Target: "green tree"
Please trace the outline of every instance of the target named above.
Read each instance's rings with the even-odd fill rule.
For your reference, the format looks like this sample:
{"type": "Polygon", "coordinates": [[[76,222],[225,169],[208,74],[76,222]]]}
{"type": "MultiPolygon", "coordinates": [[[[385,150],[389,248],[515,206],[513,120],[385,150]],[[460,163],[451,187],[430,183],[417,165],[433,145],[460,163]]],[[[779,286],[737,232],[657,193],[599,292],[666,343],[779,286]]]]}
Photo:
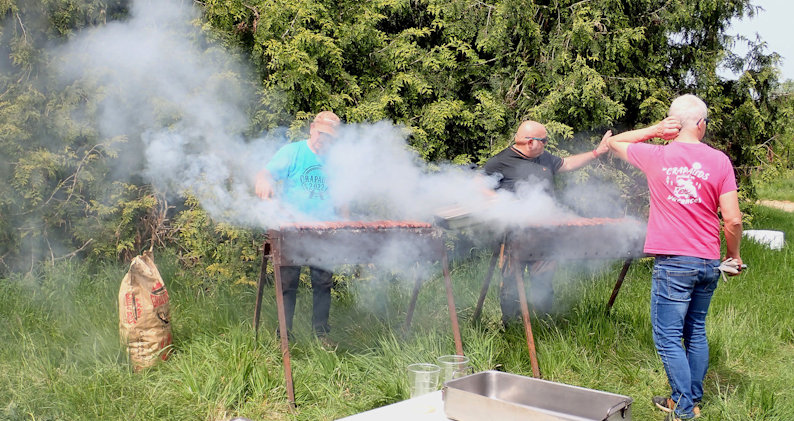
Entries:
{"type": "MultiPolygon", "coordinates": [[[[203,37],[190,41],[212,47],[219,44],[246,55],[255,69],[258,103],[251,111],[247,136],[290,125],[295,136],[314,112],[331,108],[349,122],[391,120],[408,128],[410,144],[425,160],[480,163],[507,145],[518,122],[529,117],[546,123],[553,138],[548,148],[562,155],[590,150],[607,128],[628,129],[662,119],[673,96],[691,92],[704,98],[711,108],[710,141],[727,152],[741,169],[773,165],[785,166],[789,160],[768,160],[791,149],[791,90],[780,86],[775,68],[778,56],[764,53],[758,41],[744,58],[729,52],[735,40],[724,33],[731,19],[756,12],[750,0],[568,0],[546,1],[510,0],[375,0],[370,2],[317,0],[207,0],[199,4],[203,37]],[[715,70],[724,63],[744,71],[737,81],[721,79],[715,70]]],[[[188,208],[172,208],[142,181],[114,180],[110,169],[121,146],[139,142],[140,130],[106,136],[98,128],[98,105],[109,88],[91,74],[62,88],[51,80],[55,64],[44,46],[66,42],[87,28],[127,18],[128,3],[96,0],[47,0],[38,2],[0,1],[0,53],[0,152],[5,158],[0,165],[0,268],[61,257],[82,248],[97,255],[125,257],[136,253],[156,236],[166,244],[176,244],[178,229],[168,224],[188,208]]],[[[618,171],[604,165],[589,169],[624,186],[635,207],[643,206],[633,169],[617,164],[618,171]]],[[[159,125],[187,124],[166,103],[151,108],[159,125]]],[[[249,240],[220,229],[212,241],[240,240],[234,247],[248,247],[249,240]]],[[[752,186],[743,177],[742,187],[752,186]]]]}
{"type": "MultiPolygon", "coordinates": [[[[100,238],[93,231],[82,234],[80,227],[86,225],[85,219],[94,214],[93,201],[109,187],[103,182],[108,171],[107,163],[114,155],[114,146],[124,138],[99,138],[89,115],[79,117],[74,114],[77,104],[86,104],[96,100],[94,92],[78,85],[69,86],[65,89],[55,89],[50,78],[47,47],[62,42],[75,31],[123,16],[125,8],[102,1],[61,1],[21,2],[7,1],[0,4],[0,13],[4,18],[0,27],[1,49],[8,59],[0,75],[0,154],[4,157],[0,166],[0,220],[0,270],[18,267],[29,267],[39,260],[51,260],[73,256],[73,251],[86,247],[100,238]]],[[[115,205],[123,207],[123,201],[115,205]]]]}

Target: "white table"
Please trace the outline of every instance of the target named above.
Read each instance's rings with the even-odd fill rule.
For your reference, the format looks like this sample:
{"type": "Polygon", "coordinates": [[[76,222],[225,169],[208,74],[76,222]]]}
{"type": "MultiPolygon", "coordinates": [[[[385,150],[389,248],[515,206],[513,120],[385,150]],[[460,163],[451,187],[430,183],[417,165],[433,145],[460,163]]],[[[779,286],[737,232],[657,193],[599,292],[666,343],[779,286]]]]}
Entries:
{"type": "Polygon", "coordinates": [[[441,390],[431,393],[364,412],[340,419],[340,421],[400,420],[413,421],[451,421],[444,415],[444,405],[441,390]]]}

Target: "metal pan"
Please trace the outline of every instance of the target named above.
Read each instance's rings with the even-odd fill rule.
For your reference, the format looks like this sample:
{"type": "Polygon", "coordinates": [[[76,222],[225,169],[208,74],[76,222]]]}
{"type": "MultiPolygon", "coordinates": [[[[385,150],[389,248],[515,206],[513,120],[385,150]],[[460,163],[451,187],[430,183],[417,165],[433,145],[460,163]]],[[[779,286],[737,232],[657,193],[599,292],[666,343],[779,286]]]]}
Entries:
{"type": "Polygon", "coordinates": [[[484,371],[446,382],[443,389],[444,409],[447,417],[456,421],[511,420],[564,421],[618,421],[631,420],[630,406],[633,401],[630,397],[497,371],[484,371]]]}

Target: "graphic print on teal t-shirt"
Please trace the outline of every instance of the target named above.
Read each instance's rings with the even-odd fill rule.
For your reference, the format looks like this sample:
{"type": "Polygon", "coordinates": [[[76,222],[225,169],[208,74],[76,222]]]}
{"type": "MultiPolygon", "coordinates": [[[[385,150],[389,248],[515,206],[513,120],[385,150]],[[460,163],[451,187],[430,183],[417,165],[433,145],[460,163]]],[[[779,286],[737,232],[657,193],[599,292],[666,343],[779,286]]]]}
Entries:
{"type": "Polygon", "coordinates": [[[322,161],[309,147],[306,140],[285,145],[276,153],[266,167],[275,181],[283,181],[283,189],[281,195],[281,200],[307,216],[319,220],[335,220],[336,216],[329,196],[322,161]]]}
{"type": "Polygon", "coordinates": [[[320,200],[326,200],[327,190],[328,190],[325,177],[322,171],[322,165],[314,165],[305,169],[300,176],[301,187],[308,193],[310,199],[316,198],[320,200]]]}

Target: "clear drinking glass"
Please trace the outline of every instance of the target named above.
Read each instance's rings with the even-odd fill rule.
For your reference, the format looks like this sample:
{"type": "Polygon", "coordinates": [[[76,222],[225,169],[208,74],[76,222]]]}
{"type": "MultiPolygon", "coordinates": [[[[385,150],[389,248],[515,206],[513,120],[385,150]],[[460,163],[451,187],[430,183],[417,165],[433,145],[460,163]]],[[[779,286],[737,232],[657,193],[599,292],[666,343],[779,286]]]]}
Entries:
{"type": "Polygon", "coordinates": [[[416,363],[408,366],[407,368],[408,380],[410,391],[410,397],[413,398],[428,393],[430,393],[438,389],[438,382],[441,369],[437,364],[423,363],[416,363]]]}
{"type": "Polygon", "coordinates": [[[465,376],[469,373],[469,358],[461,355],[446,355],[438,357],[437,361],[441,369],[441,380],[442,384],[453,379],[465,376]]]}

